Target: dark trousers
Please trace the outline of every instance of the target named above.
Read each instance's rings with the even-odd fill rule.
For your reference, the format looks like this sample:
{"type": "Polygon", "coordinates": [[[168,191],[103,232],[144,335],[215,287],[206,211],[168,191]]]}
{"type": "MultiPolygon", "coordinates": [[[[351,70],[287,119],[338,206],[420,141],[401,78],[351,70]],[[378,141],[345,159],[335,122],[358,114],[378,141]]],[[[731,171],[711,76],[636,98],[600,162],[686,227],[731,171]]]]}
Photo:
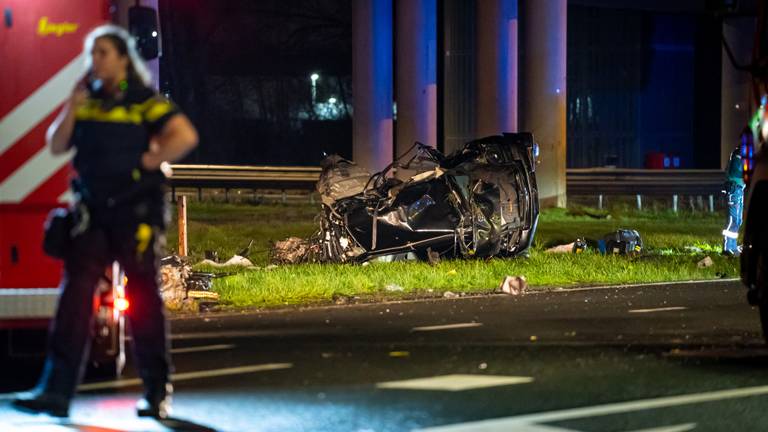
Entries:
{"type": "Polygon", "coordinates": [[[738,185],[730,184],[727,189],[728,209],[728,219],[727,224],[723,232],[723,252],[738,252],[738,238],[739,230],[742,224],[743,212],[744,188],[738,185]]]}
{"type": "MultiPolygon", "coordinates": [[[[130,306],[126,313],[133,341],[134,354],[140,375],[148,391],[162,387],[169,379],[171,368],[164,306],[159,292],[158,277],[160,250],[164,245],[164,233],[156,218],[138,217],[134,206],[91,212],[91,224],[85,232],[73,239],[72,246],[64,264],[64,276],[61,283],[62,291],[55,317],[50,327],[47,359],[39,387],[45,393],[70,399],[74,394],[79,383],[88,357],[91,339],[94,291],[96,284],[112,261],[117,260],[125,270],[128,281],[125,291],[130,306]]],[[[147,214],[146,205],[142,205],[139,215],[147,214]]]]}

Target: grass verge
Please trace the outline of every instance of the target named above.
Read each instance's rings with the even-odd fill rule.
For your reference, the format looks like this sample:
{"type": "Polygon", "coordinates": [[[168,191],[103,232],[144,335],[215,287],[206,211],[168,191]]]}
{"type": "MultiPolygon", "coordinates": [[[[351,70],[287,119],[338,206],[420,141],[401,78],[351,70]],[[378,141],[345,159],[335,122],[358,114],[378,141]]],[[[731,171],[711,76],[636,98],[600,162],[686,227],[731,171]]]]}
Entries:
{"type": "MultiPolygon", "coordinates": [[[[529,258],[444,261],[435,266],[417,262],[377,263],[369,265],[299,265],[265,269],[269,243],[292,235],[305,236],[315,230],[314,217],[319,209],[314,205],[278,205],[262,206],[197,204],[190,207],[189,236],[193,262],[201,258],[204,250],[217,250],[224,261],[253,240],[252,258],[258,269],[196,267],[201,270],[235,274],[215,280],[214,289],[220,294],[223,306],[272,307],[328,303],[340,299],[346,301],[357,298],[363,301],[441,295],[446,291],[457,293],[481,293],[493,291],[505,275],[524,275],[533,289],[590,285],[713,279],[738,276],[738,260],[719,256],[723,215],[675,214],[664,212],[631,212],[601,213],[588,209],[555,209],[542,212],[535,243],[529,258]],[[543,252],[547,247],[573,241],[576,237],[595,238],[619,228],[637,229],[642,234],[647,254],[637,258],[598,255],[594,253],[558,255],[543,252]],[[697,262],[707,255],[711,256],[715,265],[698,269],[697,262]]],[[[175,244],[175,230],[173,226],[169,231],[169,244],[175,244]]]]}

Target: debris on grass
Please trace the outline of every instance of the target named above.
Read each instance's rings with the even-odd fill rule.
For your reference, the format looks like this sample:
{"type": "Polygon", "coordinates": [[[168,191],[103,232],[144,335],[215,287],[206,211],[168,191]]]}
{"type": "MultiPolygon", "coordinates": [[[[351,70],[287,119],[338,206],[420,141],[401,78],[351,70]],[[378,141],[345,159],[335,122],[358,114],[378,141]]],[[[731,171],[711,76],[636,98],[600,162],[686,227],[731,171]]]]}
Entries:
{"type": "Polygon", "coordinates": [[[204,265],[214,267],[226,267],[230,266],[245,267],[254,267],[254,265],[248,258],[239,255],[235,255],[227,261],[223,263],[219,263],[208,259],[205,259],[196,265],[204,265]]]}
{"type": "Polygon", "coordinates": [[[519,295],[524,294],[527,289],[528,285],[525,276],[511,276],[507,275],[502,281],[498,288],[498,291],[504,293],[511,295],[519,295]]]}
{"type": "Polygon", "coordinates": [[[446,298],[455,298],[459,297],[457,294],[450,291],[446,291],[443,293],[443,297],[446,298]]]}
{"type": "Polygon", "coordinates": [[[187,260],[176,255],[172,255],[161,260],[160,274],[161,278],[160,294],[166,307],[170,310],[195,312],[219,303],[219,294],[212,291],[212,280],[215,274],[193,271],[187,260]]]}
{"type": "Polygon", "coordinates": [[[714,265],[712,258],[708,256],[698,262],[697,265],[698,268],[705,268],[710,267],[714,265]]]}
{"type": "Polygon", "coordinates": [[[563,254],[567,253],[571,253],[574,249],[576,242],[571,242],[573,243],[564,244],[552,247],[548,249],[546,249],[545,253],[559,253],[563,254]]]}
{"type": "Polygon", "coordinates": [[[390,292],[402,292],[406,290],[402,287],[396,284],[390,284],[385,287],[385,291],[390,292]]]}

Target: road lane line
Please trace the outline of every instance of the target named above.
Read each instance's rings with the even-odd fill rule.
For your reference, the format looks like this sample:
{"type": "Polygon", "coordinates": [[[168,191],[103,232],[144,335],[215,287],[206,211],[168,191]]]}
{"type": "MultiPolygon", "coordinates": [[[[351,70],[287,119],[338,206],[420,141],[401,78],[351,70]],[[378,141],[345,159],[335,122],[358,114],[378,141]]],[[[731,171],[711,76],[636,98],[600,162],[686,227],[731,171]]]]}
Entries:
{"type": "Polygon", "coordinates": [[[627,311],[630,313],[651,313],[656,312],[673,311],[686,310],[689,308],[680,306],[676,306],[674,307],[668,307],[648,309],[637,309],[627,311]]]}
{"type": "Polygon", "coordinates": [[[483,323],[470,322],[472,323],[461,323],[442,325],[426,326],[416,327],[412,328],[411,332],[420,332],[435,331],[456,329],[467,328],[471,328],[483,326],[483,323]]]}
{"type": "Polygon", "coordinates": [[[169,351],[173,354],[192,353],[199,352],[214,351],[232,349],[237,345],[231,344],[219,344],[217,345],[212,345],[191,347],[181,348],[174,348],[169,351]]]}
{"type": "MultiPolygon", "coordinates": [[[[271,364],[266,364],[227,368],[193,372],[179,373],[171,375],[171,381],[176,382],[197,379],[235,375],[276,370],[288,369],[293,367],[293,363],[275,363],[271,364]]],[[[78,391],[86,391],[121,388],[141,385],[142,381],[137,377],[132,379],[125,379],[112,381],[83,384],[78,387],[78,391]]]]}
{"type": "Polygon", "coordinates": [[[594,417],[665,408],[748,397],[768,395],[768,385],[707,392],[615,403],[601,405],[522,415],[518,416],[486,420],[419,429],[423,432],[496,432],[518,430],[531,424],[557,422],[561,421],[594,417]]]}
{"type": "Polygon", "coordinates": [[[384,389],[411,390],[450,391],[452,392],[502,386],[529,383],[534,381],[532,377],[509,376],[483,375],[454,374],[434,377],[385,382],[377,384],[377,388],[384,389]]]}

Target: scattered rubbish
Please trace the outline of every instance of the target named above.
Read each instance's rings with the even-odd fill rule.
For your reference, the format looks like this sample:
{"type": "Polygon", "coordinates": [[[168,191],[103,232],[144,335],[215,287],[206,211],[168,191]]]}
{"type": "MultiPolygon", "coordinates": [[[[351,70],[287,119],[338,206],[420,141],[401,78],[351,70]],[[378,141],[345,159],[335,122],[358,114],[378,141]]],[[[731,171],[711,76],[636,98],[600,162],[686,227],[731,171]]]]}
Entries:
{"type": "Polygon", "coordinates": [[[708,256],[698,262],[697,265],[698,268],[705,268],[710,267],[714,265],[712,258],[708,256]]]}
{"type": "Polygon", "coordinates": [[[478,369],[482,370],[486,370],[488,366],[487,363],[484,362],[482,363],[478,366],[478,369]]]}
{"type": "Polygon", "coordinates": [[[254,240],[250,240],[249,244],[242,250],[236,254],[236,256],[245,257],[247,258],[250,254],[251,247],[253,246],[254,240]]]}
{"type": "Polygon", "coordinates": [[[582,238],[578,238],[573,244],[572,252],[575,254],[579,254],[584,252],[587,250],[588,246],[586,240],[582,238]]]}
{"type": "Polygon", "coordinates": [[[296,237],[291,237],[285,240],[276,242],[273,246],[270,253],[270,262],[280,264],[296,264],[304,262],[309,262],[313,261],[315,256],[319,253],[318,246],[320,245],[315,245],[313,250],[313,244],[308,240],[296,237]]]}
{"type": "Polygon", "coordinates": [[[454,276],[458,274],[456,270],[454,269],[452,269],[447,272],[446,271],[446,275],[450,276],[454,276]]]}
{"type": "Polygon", "coordinates": [[[160,273],[161,279],[160,293],[164,303],[169,310],[184,311],[200,311],[218,303],[219,299],[219,294],[212,291],[212,281],[216,274],[193,271],[187,260],[175,255],[161,259],[160,273]]]}
{"type": "Polygon", "coordinates": [[[442,258],[462,258],[513,257],[524,253],[532,243],[539,212],[535,172],[537,147],[530,132],[492,136],[470,142],[448,157],[431,147],[417,143],[402,157],[380,172],[371,174],[351,161],[333,155],[322,162],[322,171],[317,186],[322,202],[318,231],[306,240],[292,238],[275,243],[271,255],[272,263],[323,262],[367,262],[383,256],[386,262],[408,259],[419,259],[435,264],[442,258]]]}
{"type": "Polygon", "coordinates": [[[393,352],[389,352],[389,357],[398,358],[403,358],[408,357],[410,356],[410,352],[406,351],[391,351],[393,352]]]}
{"type": "Polygon", "coordinates": [[[570,253],[574,250],[575,242],[574,242],[572,243],[571,243],[555,246],[545,250],[546,253],[570,253]]]}
{"type": "Polygon", "coordinates": [[[220,262],[219,261],[219,258],[218,251],[208,250],[207,249],[204,253],[205,260],[212,261],[216,263],[220,262]]]}
{"type": "Polygon", "coordinates": [[[530,341],[532,342],[536,342],[538,339],[538,337],[534,335],[530,336],[530,341]]]}
{"type": "Polygon", "coordinates": [[[273,264],[271,264],[265,267],[266,272],[267,271],[270,271],[278,268],[280,266],[273,264]]]}
{"type": "Polygon", "coordinates": [[[573,242],[552,247],[544,251],[547,253],[557,253],[561,254],[572,253],[577,254],[582,253],[587,250],[588,246],[586,240],[579,238],[573,242]]]}
{"type": "Polygon", "coordinates": [[[637,230],[620,229],[614,232],[606,234],[603,239],[598,241],[598,250],[603,254],[625,255],[634,256],[639,255],[643,249],[643,243],[640,235],[637,230]]]}
{"type": "Polygon", "coordinates": [[[444,298],[454,298],[458,297],[458,295],[450,291],[445,291],[443,295],[444,298]]]}
{"type": "Polygon", "coordinates": [[[353,298],[351,296],[343,294],[334,294],[332,298],[333,298],[334,303],[337,305],[343,305],[350,304],[353,298]]]}
{"type": "Polygon", "coordinates": [[[254,267],[254,265],[249,259],[239,255],[235,255],[227,261],[223,263],[216,262],[208,259],[206,259],[198,263],[200,265],[205,265],[219,268],[231,266],[246,267],[254,267]]]}
{"type": "Polygon", "coordinates": [[[511,276],[507,275],[502,281],[498,288],[500,292],[512,295],[519,295],[523,294],[527,289],[527,282],[525,276],[511,276]]]}
{"type": "Polygon", "coordinates": [[[390,284],[385,287],[385,290],[389,292],[402,292],[406,290],[402,287],[398,285],[394,284],[390,284]]]}

